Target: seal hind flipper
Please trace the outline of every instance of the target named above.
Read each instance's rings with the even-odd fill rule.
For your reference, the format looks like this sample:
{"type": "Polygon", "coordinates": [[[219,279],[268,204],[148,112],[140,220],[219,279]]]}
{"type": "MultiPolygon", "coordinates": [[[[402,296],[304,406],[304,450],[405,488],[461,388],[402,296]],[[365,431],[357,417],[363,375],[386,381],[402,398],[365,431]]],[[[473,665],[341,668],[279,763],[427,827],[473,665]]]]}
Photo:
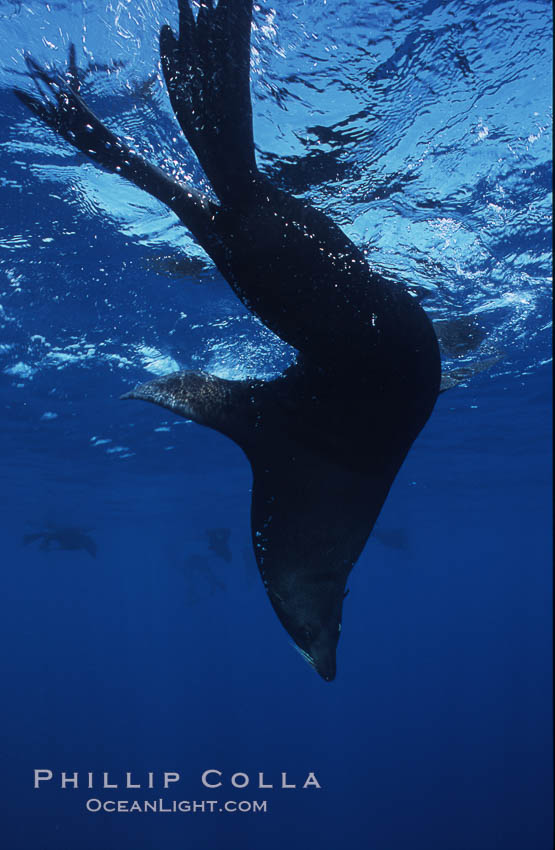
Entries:
{"type": "Polygon", "coordinates": [[[488,370],[503,359],[504,354],[500,353],[480,361],[476,361],[462,365],[449,371],[442,373],[440,388],[440,393],[447,391],[470,379],[475,375],[488,370]]]}
{"type": "Polygon", "coordinates": [[[29,54],[25,58],[30,77],[36,86],[39,96],[34,96],[23,90],[14,88],[14,93],[20,101],[52,129],[90,159],[111,172],[118,174],[153,196],[174,211],[223,272],[226,266],[224,252],[212,226],[212,219],[217,209],[217,205],[188,184],[181,184],[160,168],[139,155],[103,124],[82,99],[79,94],[80,86],[75,61],[75,47],[70,45],[69,68],[64,75],[43,69],[29,54]]]}
{"type": "Polygon", "coordinates": [[[169,26],[162,27],[160,34],[160,51],[162,67],[172,106],[183,131],[220,200],[235,204],[247,188],[250,177],[258,175],[255,159],[250,90],[250,36],[252,16],[252,0],[221,0],[216,7],[206,1],[201,4],[196,22],[188,0],[179,0],[179,30],[177,37],[169,26]]]}

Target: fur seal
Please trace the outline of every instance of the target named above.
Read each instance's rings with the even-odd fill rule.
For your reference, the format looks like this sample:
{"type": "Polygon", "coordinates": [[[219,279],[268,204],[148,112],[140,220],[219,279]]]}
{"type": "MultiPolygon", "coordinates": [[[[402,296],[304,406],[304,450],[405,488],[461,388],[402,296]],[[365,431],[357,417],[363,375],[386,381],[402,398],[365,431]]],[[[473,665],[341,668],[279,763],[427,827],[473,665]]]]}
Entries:
{"type": "Polygon", "coordinates": [[[41,540],[39,547],[41,551],[49,551],[53,548],[68,551],[85,550],[94,558],[96,558],[97,552],[97,545],[93,538],[82,529],[71,527],[54,528],[24,535],[22,542],[25,545],[41,540]]]}
{"type": "Polygon", "coordinates": [[[105,126],[82,100],[74,47],[70,49],[68,70],[62,75],[43,68],[27,55],[26,63],[40,96],[16,89],[19,99],[48,125],[93,161],[129,180],[170,207],[198,241],[243,303],[274,333],[298,351],[296,363],[275,380],[226,380],[202,372],[179,372],[141,385],[121,397],[149,401],[228,436],[242,448],[252,466],[252,538],[259,570],[273,609],[303,655],[326,681],[334,679],[346,581],[367,540],[405,456],[431,414],[440,389],[440,355],[435,332],[423,308],[402,284],[392,284],[370,269],[362,253],[326,215],[275,187],[258,169],[255,156],[250,87],[250,39],[253,0],[202,0],[196,19],[188,0],[179,0],[179,31],[163,26],[160,35],[161,63],[173,110],[217,197],[217,203],[143,159],[105,126]]]}

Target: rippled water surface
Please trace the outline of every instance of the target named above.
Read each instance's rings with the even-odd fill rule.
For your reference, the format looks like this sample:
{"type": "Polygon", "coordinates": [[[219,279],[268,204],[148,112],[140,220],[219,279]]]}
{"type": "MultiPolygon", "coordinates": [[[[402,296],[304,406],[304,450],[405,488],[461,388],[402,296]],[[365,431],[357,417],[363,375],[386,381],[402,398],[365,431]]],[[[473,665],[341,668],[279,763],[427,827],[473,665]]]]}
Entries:
{"type": "MultiPolygon", "coordinates": [[[[248,313],[177,218],[150,197],[89,162],[27,112],[11,91],[14,85],[32,91],[23,58],[26,51],[41,63],[63,71],[72,42],[83,74],[82,96],[106,124],[170,174],[209,189],[171,111],[159,64],[157,35],[163,23],[177,24],[177,3],[161,0],[56,2],[0,0],[0,380],[7,657],[4,676],[10,695],[6,726],[17,745],[8,753],[14,811],[12,848],[22,848],[277,847],[473,850],[547,849],[550,821],[549,638],[550,619],[548,446],[551,348],[551,6],[542,0],[398,0],[284,0],[255,6],[251,68],[257,163],[277,184],[329,214],[366,253],[369,264],[388,279],[405,281],[437,323],[458,320],[441,342],[444,373],[466,366],[476,375],[446,394],[411,453],[385,508],[380,532],[355,569],[340,650],[341,678],[327,692],[289,648],[262,594],[248,550],[249,471],[236,447],[168,413],[117,401],[135,383],[182,368],[205,369],[226,377],[276,375],[295,355],[248,313]],[[80,801],[32,795],[29,776],[33,766],[67,770],[198,770],[221,764],[232,770],[320,770],[326,787],[321,794],[275,792],[270,814],[232,822],[147,819],[148,826],[86,818],[80,801]],[[19,545],[24,534],[61,524],[88,528],[99,544],[95,562],[82,551],[57,553],[19,545]],[[233,563],[215,554],[205,532],[229,527],[233,563]],[[43,839],[21,825],[33,813],[43,839]]],[[[192,779],[179,793],[203,795],[192,779]]]]}

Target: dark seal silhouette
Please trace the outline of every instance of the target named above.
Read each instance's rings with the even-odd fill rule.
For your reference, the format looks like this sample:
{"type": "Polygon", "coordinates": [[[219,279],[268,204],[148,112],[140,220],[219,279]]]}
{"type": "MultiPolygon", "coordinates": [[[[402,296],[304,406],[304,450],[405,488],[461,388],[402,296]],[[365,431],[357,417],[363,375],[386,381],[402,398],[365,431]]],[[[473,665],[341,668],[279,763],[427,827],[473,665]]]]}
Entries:
{"type": "Polygon", "coordinates": [[[208,560],[205,556],[198,554],[191,554],[184,559],[181,571],[187,583],[187,594],[189,603],[194,604],[214,595],[218,592],[226,592],[226,585],[214,572],[211,568],[208,560]]]}
{"type": "Polygon", "coordinates": [[[208,541],[208,548],[216,555],[228,563],[232,561],[232,553],[229,544],[231,534],[231,530],[228,528],[212,528],[205,531],[208,541]]]}
{"type": "Polygon", "coordinates": [[[17,91],[24,104],[86,156],[144,189],[174,211],[215,263],[238,297],[268,328],[298,351],[297,362],[276,380],[225,380],[202,372],[180,372],[138,386],[123,397],[151,401],[228,436],[243,449],[253,469],[252,536],[259,570],[274,610],[299,649],[327,682],[336,675],[336,655],[347,578],[366,542],[404,458],[432,412],[440,388],[440,357],[436,336],[425,311],[403,285],[390,283],[369,268],[362,253],[326,215],[275,187],[258,170],[255,157],[249,76],[252,0],[205,0],[195,19],[188,0],[179,0],[179,32],[164,25],[159,36],[162,67],[174,112],[219,201],[213,201],[146,161],[103,125],[79,96],[80,78],[72,47],[67,71],[62,75],[43,69],[30,56],[25,60],[40,97],[17,91]]]}
{"type": "Polygon", "coordinates": [[[39,548],[43,551],[48,551],[52,548],[62,550],[73,551],[82,549],[86,551],[94,558],[96,558],[97,550],[97,545],[93,538],[82,529],[73,527],[66,527],[62,528],[51,528],[41,531],[24,535],[22,542],[26,545],[40,540],[39,548]]]}
{"type": "Polygon", "coordinates": [[[409,539],[406,530],[402,528],[388,528],[378,527],[373,529],[373,538],[376,539],[385,546],[400,551],[407,551],[409,548],[409,539]]]}

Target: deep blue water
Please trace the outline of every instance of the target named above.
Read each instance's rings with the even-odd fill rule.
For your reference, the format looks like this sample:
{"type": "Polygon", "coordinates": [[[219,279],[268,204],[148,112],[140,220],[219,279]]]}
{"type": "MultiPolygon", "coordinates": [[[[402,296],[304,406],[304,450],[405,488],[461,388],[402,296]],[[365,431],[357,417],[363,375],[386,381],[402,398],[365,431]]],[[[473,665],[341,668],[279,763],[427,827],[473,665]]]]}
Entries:
{"type": "Polygon", "coordinates": [[[240,450],[224,438],[154,407],[117,400],[134,383],[181,368],[204,368],[228,377],[276,374],[293,354],[250,316],[173,215],[119,178],[100,172],[32,118],[10,92],[24,68],[22,50],[62,68],[72,40],[82,66],[92,65],[83,94],[102,118],[170,172],[202,182],[202,174],[178,131],[160,76],[156,41],[161,23],[177,19],[171,0],[66,3],[0,2],[0,369],[2,481],[2,821],[8,850],[105,850],[366,848],[384,850],[543,850],[552,844],[552,788],[550,348],[551,198],[551,9],[546,2],[291,0],[257,6],[253,36],[252,87],[259,163],[284,189],[311,200],[365,247],[374,268],[419,290],[433,318],[473,317],[484,337],[475,350],[444,355],[444,371],[494,358],[493,366],[443,395],[394,483],[376,529],[350,579],[335,683],[326,684],[303,662],[270,608],[249,549],[249,467],[240,450]],[[267,813],[88,814],[86,799],[156,799],[269,800],[267,813]],[[60,772],[110,772],[111,782],[156,773],[155,791],[60,790],[60,772]],[[99,551],[43,551],[22,537],[50,527],[86,528],[99,551]],[[248,789],[203,790],[199,776],[208,767],[252,776],[248,789]],[[299,784],[314,770],[322,789],[264,791],[252,787],[259,772],[277,784],[282,771],[299,784]],[[210,551],[206,531],[229,528],[231,563],[210,551]],[[158,785],[162,771],[179,771],[182,782],[165,792],[158,785]],[[33,790],[33,769],[51,769],[54,779],[33,790]]]}

